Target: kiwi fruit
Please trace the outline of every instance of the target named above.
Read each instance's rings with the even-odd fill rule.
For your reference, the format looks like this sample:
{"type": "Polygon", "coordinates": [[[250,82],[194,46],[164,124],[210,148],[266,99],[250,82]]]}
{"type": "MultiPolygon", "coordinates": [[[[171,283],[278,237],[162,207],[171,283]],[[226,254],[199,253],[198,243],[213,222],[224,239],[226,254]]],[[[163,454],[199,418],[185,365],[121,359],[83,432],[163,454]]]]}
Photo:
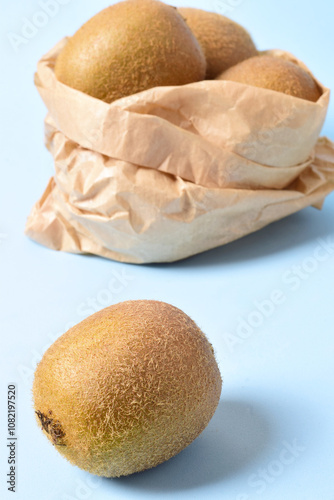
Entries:
{"type": "Polygon", "coordinates": [[[70,329],[51,345],[36,368],[33,386],[34,407],[37,421],[43,432],[61,454],[73,464],[96,475],[111,477],[126,475],[153,467],[172,457],[192,442],[205,428],[216,410],[220,397],[222,381],[212,347],[204,334],[194,322],[178,308],[162,302],[149,300],[138,300],[120,303],[101,310],[70,329]]]}
{"type": "Polygon", "coordinates": [[[222,73],[217,79],[234,81],[287,94],[295,97],[315,102],[321,97],[321,91],[316,82],[309,73],[296,64],[281,58],[264,55],[261,55],[244,61],[222,73]]]}
{"type": "Polygon", "coordinates": [[[158,86],[167,86],[182,85],[205,79],[206,61],[199,43],[182,17],[175,8],[156,0],[125,0],[103,10],[89,20],[70,38],[56,59],[55,74],[59,81],[73,88],[109,103],[117,99],[158,86]]]}
{"type": "Polygon", "coordinates": [[[200,9],[192,8],[179,8],[178,10],[183,17],[201,45],[207,62],[206,79],[214,79],[221,73],[231,67],[246,59],[257,55],[257,50],[249,33],[240,25],[226,17],[216,13],[204,11],[200,9]]]}

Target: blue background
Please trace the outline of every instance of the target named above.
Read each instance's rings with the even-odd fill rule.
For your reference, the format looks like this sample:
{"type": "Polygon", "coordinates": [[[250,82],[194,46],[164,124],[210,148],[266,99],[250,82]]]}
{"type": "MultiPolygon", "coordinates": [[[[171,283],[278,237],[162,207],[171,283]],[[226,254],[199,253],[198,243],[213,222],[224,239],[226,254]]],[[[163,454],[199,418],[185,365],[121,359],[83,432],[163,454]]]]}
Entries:
{"type": "MultiPolygon", "coordinates": [[[[32,19],[41,8],[38,0],[8,2],[1,0],[1,135],[0,232],[1,333],[0,454],[0,498],[15,498],[6,489],[7,458],[6,439],[6,392],[8,383],[15,382],[18,387],[18,485],[16,499],[72,500],[77,499],[107,500],[140,499],[195,499],[244,500],[261,498],[276,500],[334,500],[333,462],[334,439],[333,366],[333,298],[334,254],[330,248],[322,253],[321,262],[316,256],[320,243],[333,237],[334,194],[328,197],[322,211],[309,208],[229,245],[174,264],[137,266],[122,264],[91,256],[79,256],[51,251],[30,241],[23,234],[26,218],[53,173],[52,158],[43,146],[43,122],[46,110],[33,84],[33,75],[38,59],[64,36],[74,33],[87,19],[111,3],[106,1],[63,0],[58,13],[15,51],[9,40],[10,33],[20,34],[25,18],[32,19]],[[52,448],[36,425],[32,408],[31,387],[34,368],[48,345],[71,325],[98,309],[120,301],[138,298],[159,299],[176,305],[192,317],[206,333],[215,348],[224,381],[221,402],[213,419],[199,438],[178,456],[152,470],[117,480],[98,479],[70,465],[52,448]],[[119,280],[119,292],[112,294],[107,286],[114,276],[119,280]],[[268,301],[278,296],[281,301],[271,306],[268,301]]],[[[243,24],[251,33],[259,49],[278,48],[288,50],[304,61],[326,86],[334,88],[333,53],[334,4],[328,1],[219,0],[210,2],[183,0],[172,4],[204,8],[222,13],[243,24]]],[[[334,107],[331,103],[323,134],[334,140],[334,107]]]]}

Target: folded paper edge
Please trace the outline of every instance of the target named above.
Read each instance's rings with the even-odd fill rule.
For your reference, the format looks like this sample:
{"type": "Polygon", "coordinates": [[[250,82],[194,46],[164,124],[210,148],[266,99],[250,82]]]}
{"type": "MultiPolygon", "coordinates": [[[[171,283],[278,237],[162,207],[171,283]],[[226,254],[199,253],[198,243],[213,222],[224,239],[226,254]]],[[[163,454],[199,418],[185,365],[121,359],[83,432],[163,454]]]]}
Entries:
{"type": "Polygon", "coordinates": [[[48,212],[46,205],[54,187],[53,177],[49,182],[47,187],[42,197],[33,207],[26,224],[25,235],[39,243],[55,250],[61,250],[73,253],[93,254],[122,262],[138,264],[165,262],[174,262],[229,243],[265,227],[271,223],[284,218],[308,206],[313,206],[317,209],[321,209],[327,195],[334,190],[334,143],[326,137],[320,137],[317,145],[325,150],[316,157],[315,162],[319,160],[331,165],[327,170],[328,176],[324,185],[307,195],[300,194],[294,201],[289,198],[280,204],[290,203],[291,207],[284,215],[265,220],[258,226],[249,227],[242,235],[238,234],[223,243],[217,240],[214,244],[209,244],[204,248],[183,254],[173,255],[173,245],[171,245],[169,257],[161,260],[156,256],[146,258],[136,254],[136,249],[123,253],[114,251],[96,242],[90,242],[84,231],[74,236],[80,224],[76,219],[76,229],[72,228],[69,221],[64,222],[58,214],[52,210],[48,212]],[[41,229],[41,219],[47,226],[41,229]],[[63,234],[59,238],[58,230],[63,234]],[[61,243],[55,244],[56,239],[61,243]],[[85,243],[81,244],[82,239],[85,243]]]}

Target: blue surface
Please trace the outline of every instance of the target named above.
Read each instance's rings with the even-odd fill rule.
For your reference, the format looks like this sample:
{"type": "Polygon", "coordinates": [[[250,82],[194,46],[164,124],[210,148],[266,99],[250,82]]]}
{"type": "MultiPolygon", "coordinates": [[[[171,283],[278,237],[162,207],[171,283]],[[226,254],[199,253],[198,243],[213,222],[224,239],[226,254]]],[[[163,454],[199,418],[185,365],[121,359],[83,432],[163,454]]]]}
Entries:
{"type": "MultiPolygon", "coordinates": [[[[322,211],[309,208],[229,245],[172,265],[132,266],[94,257],[55,253],[28,240],[23,233],[26,218],[34,202],[40,197],[53,170],[52,158],[43,146],[43,123],[45,108],[33,85],[33,75],[38,59],[62,37],[72,33],[91,16],[110,3],[106,1],[64,1],[58,12],[15,51],[8,38],[20,33],[24,24],[41,10],[39,1],[1,2],[1,57],[3,70],[1,80],[1,183],[0,210],[1,322],[2,347],[0,409],[0,498],[57,500],[80,499],[103,500],[161,499],[278,500],[334,500],[333,457],[334,444],[333,359],[333,299],[334,253],[331,246],[318,257],[317,248],[333,237],[334,194],[328,197],[322,211]],[[50,446],[35,423],[31,400],[31,382],[34,368],[48,345],[71,325],[96,310],[112,303],[137,298],[160,299],[178,306],[193,318],[206,333],[215,348],[224,381],[221,403],[209,426],[196,441],[176,457],[155,469],[117,480],[98,479],[70,465],[50,446]],[[7,491],[5,482],[8,470],[6,440],[6,388],[11,381],[18,385],[18,486],[16,496],[7,491]],[[112,295],[107,291],[108,282],[116,273],[123,275],[119,293],[112,295]]],[[[333,30],[334,6],[332,2],[243,0],[219,0],[206,3],[190,0],[172,4],[200,7],[225,13],[249,29],[260,49],[277,48],[288,50],[304,61],[325,85],[334,89],[334,75],[332,61],[334,39],[333,30]]],[[[323,133],[334,140],[334,110],[332,102],[323,133]]]]}

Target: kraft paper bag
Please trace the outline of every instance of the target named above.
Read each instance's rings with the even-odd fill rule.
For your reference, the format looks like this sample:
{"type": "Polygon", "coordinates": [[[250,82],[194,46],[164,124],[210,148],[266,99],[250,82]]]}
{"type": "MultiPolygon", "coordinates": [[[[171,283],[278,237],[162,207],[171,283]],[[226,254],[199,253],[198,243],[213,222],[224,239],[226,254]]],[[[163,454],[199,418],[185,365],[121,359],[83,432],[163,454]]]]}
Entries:
{"type": "MultiPolygon", "coordinates": [[[[77,253],[90,253],[125,262],[140,263],[175,261],[230,242],[310,205],[320,209],[326,196],[334,189],[334,144],[326,138],[319,138],[329,103],[329,89],[317,82],[323,93],[316,103],[268,90],[228,81],[204,81],[182,86],[154,88],[108,104],[58,82],[54,73],[54,61],[68,39],[64,39],[39,61],[35,84],[48,110],[45,125],[46,146],[54,157],[55,172],[40,200],[34,206],[26,224],[26,235],[51,249],[77,253]]],[[[289,53],[275,50],[266,53],[292,61],[308,71],[304,64],[289,53]]]]}

